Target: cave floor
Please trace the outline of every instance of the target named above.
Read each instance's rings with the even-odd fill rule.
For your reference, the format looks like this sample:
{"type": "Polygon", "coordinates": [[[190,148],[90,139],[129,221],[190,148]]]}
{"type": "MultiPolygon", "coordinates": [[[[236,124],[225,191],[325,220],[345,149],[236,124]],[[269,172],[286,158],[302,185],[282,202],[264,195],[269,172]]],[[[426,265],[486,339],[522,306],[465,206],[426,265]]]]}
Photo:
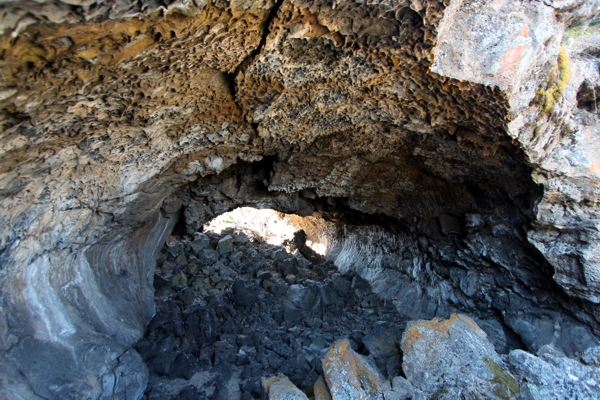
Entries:
{"type": "Polygon", "coordinates": [[[229,229],[219,235],[211,232],[193,237],[172,235],[159,254],[154,282],[156,293],[157,312],[136,348],[148,365],[150,377],[145,395],[147,399],[184,399],[188,398],[243,399],[261,398],[261,378],[284,373],[297,386],[310,394],[312,386],[322,372],[321,361],[330,345],[340,339],[347,337],[355,350],[372,358],[382,372],[390,378],[401,374],[400,340],[407,321],[402,320],[392,302],[382,299],[371,290],[369,283],[353,273],[341,274],[333,264],[304,248],[312,263],[300,252],[261,242],[259,238],[229,229]]]}

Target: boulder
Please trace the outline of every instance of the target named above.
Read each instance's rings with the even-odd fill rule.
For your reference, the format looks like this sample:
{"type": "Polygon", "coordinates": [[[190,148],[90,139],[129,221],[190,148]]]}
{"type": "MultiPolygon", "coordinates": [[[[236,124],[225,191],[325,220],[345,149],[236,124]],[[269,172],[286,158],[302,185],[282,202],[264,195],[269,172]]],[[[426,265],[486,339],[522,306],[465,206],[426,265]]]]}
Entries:
{"type": "Polygon", "coordinates": [[[198,257],[201,263],[205,266],[210,266],[216,262],[219,258],[219,253],[215,250],[211,248],[207,248],[203,250],[198,254],[198,257]]]}
{"type": "Polygon", "coordinates": [[[265,391],[268,395],[268,400],[308,400],[308,397],[299,389],[284,375],[279,375],[275,377],[263,378],[263,386],[265,391]]]}
{"type": "Polygon", "coordinates": [[[270,256],[272,259],[277,261],[284,260],[288,254],[286,250],[282,248],[278,248],[270,254],[270,256]]]}
{"type": "Polygon", "coordinates": [[[600,399],[600,368],[583,364],[567,357],[551,345],[541,347],[537,357],[522,350],[512,350],[508,357],[508,362],[516,375],[521,384],[521,398],[535,400],[550,399],[600,399]]]}
{"type": "Polygon", "coordinates": [[[292,304],[298,308],[305,310],[315,310],[319,307],[320,301],[320,295],[318,287],[314,286],[308,286],[308,287],[296,284],[292,284],[288,289],[286,293],[286,297],[292,304]]]}
{"type": "Polygon", "coordinates": [[[351,295],[352,291],[352,282],[348,279],[346,277],[340,276],[336,276],[333,280],[333,284],[334,288],[339,296],[344,297],[348,297],[351,295]]]}
{"type": "Polygon", "coordinates": [[[410,321],[404,333],[401,345],[403,353],[402,367],[406,377],[413,386],[430,396],[453,398],[464,396],[479,396],[483,398],[508,398],[516,396],[521,388],[512,375],[507,371],[502,360],[488,340],[486,335],[472,319],[463,315],[453,314],[448,320],[410,321]]]}
{"type": "Polygon", "coordinates": [[[314,400],[332,400],[332,398],[327,386],[327,385],[322,375],[321,374],[313,386],[314,400]]]}
{"type": "Polygon", "coordinates": [[[344,400],[349,399],[362,400],[383,399],[383,392],[386,387],[384,380],[377,368],[366,358],[358,354],[352,349],[348,340],[344,339],[332,344],[322,361],[323,372],[333,400],[344,400]]]}
{"type": "Polygon", "coordinates": [[[233,238],[231,235],[227,235],[218,241],[217,247],[217,251],[219,255],[230,254],[233,250],[233,238]]]}
{"type": "Polygon", "coordinates": [[[410,382],[401,376],[393,377],[392,384],[392,389],[384,391],[383,395],[385,400],[403,400],[407,399],[418,400],[424,400],[428,398],[419,390],[414,388],[410,382]]]}
{"type": "Polygon", "coordinates": [[[257,299],[257,293],[255,289],[248,287],[242,280],[238,280],[234,282],[233,286],[234,302],[237,307],[249,307],[253,305],[257,299]]]}
{"type": "Polygon", "coordinates": [[[291,260],[283,260],[279,262],[279,269],[284,276],[292,274],[294,275],[298,274],[298,266],[299,264],[296,258],[292,258],[291,260]]]}
{"type": "Polygon", "coordinates": [[[190,243],[192,250],[197,257],[202,249],[203,250],[209,247],[210,245],[210,239],[206,234],[202,233],[199,233],[195,234],[195,239],[190,243]]]}
{"type": "Polygon", "coordinates": [[[300,267],[304,268],[308,268],[312,266],[312,263],[302,255],[298,249],[294,253],[294,259],[300,267]]]}
{"type": "Polygon", "coordinates": [[[172,285],[176,287],[183,288],[188,286],[188,281],[187,277],[185,273],[181,272],[176,274],[172,277],[172,285]]]}

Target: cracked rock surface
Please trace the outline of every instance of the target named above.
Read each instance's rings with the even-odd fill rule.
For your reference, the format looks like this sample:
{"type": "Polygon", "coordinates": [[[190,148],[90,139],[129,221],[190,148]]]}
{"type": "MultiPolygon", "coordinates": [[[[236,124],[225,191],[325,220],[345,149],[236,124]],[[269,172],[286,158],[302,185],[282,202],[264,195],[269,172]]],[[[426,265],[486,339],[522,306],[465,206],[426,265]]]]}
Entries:
{"type": "MultiPolygon", "coordinates": [[[[272,208],[305,216],[318,212],[308,236],[323,242],[339,273],[356,273],[408,320],[444,317],[459,310],[486,320],[493,331],[506,333],[504,349],[523,348],[534,353],[551,343],[573,358],[595,345],[600,331],[600,232],[598,217],[600,158],[596,96],[600,91],[598,64],[598,1],[513,1],[407,0],[391,1],[283,0],[121,1],[68,0],[8,1],[0,3],[0,387],[2,396],[29,398],[137,398],[143,394],[147,375],[143,358],[132,348],[157,312],[153,288],[156,256],[179,220],[191,235],[214,216],[243,205],[272,208]]],[[[228,253],[230,241],[201,254],[207,263],[228,253]]]]}

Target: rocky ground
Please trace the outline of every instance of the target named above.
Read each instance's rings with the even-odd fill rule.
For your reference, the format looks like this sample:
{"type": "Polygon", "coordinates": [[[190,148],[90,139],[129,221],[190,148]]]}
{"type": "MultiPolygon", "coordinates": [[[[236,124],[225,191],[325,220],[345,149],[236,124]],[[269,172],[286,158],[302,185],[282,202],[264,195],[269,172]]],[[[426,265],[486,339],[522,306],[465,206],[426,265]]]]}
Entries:
{"type": "Polygon", "coordinates": [[[391,377],[400,373],[397,342],[405,325],[391,302],[382,300],[372,292],[369,283],[356,275],[339,273],[333,265],[302,245],[301,238],[287,248],[262,243],[260,238],[225,230],[224,234],[198,233],[193,237],[171,236],[160,253],[155,278],[157,312],[144,337],[136,347],[148,365],[151,377],[146,392],[147,399],[192,398],[240,398],[249,399],[259,397],[262,391],[261,378],[283,372],[300,388],[310,388],[322,372],[321,360],[330,345],[338,339],[347,338],[357,351],[369,353],[369,342],[380,332],[395,333],[391,340],[392,348],[378,358],[379,367],[391,377]]]}
{"type": "Polygon", "coordinates": [[[457,398],[474,395],[486,398],[546,398],[549,393],[560,393],[560,397],[600,398],[600,347],[590,348],[582,357],[584,363],[567,358],[551,346],[543,347],[538,357],[515,348],[508,355],[499,355],[485,333],[468,317],[454,315],[450,320],[408,322],[401,317],[393,304],[373,293],[368,282],[353,273],[342,274],[334,266],[305,245],[306,236],[302,230],[280,246],[265,243],[259,234],[226,228],[219,234],[211,232],[170,236],[159,254],[154,282],[156,293],[157,311],[145,334],[135,347],[148,366],[150,377],[145,393],[145,399],[300,399],[308,397],[316,399],[372,398],[391,399],[457,398]]]}

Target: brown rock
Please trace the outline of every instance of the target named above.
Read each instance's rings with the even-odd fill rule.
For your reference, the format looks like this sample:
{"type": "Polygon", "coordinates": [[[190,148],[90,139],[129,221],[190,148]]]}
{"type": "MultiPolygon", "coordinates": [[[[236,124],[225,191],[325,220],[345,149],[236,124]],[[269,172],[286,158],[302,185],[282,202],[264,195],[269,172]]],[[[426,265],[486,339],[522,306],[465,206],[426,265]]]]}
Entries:
{"type": "Polygon", "coordinates": [[[333,344],[329,349],[322,362],[326,381],[330,391],[333,400],[352,399],[383,399],[384,381],[379,372],[368,360],[352,350],[347,339],[343,339],[333,344]]]}
{"type": "Polygon", "coordinates": [[[274,377],[264,378],[262,383],[266,393],[268,393],[268,400],[308,400],[308,397],[299,389],[284,375],[279,375],[274,377]]]}
{"type": "Polygon", "coordinates": [[[332,400],[332,398],[326,383],[322,375],[321,374],[315,383],[313,388],[314,396],[314,400],[332,400]]]}

